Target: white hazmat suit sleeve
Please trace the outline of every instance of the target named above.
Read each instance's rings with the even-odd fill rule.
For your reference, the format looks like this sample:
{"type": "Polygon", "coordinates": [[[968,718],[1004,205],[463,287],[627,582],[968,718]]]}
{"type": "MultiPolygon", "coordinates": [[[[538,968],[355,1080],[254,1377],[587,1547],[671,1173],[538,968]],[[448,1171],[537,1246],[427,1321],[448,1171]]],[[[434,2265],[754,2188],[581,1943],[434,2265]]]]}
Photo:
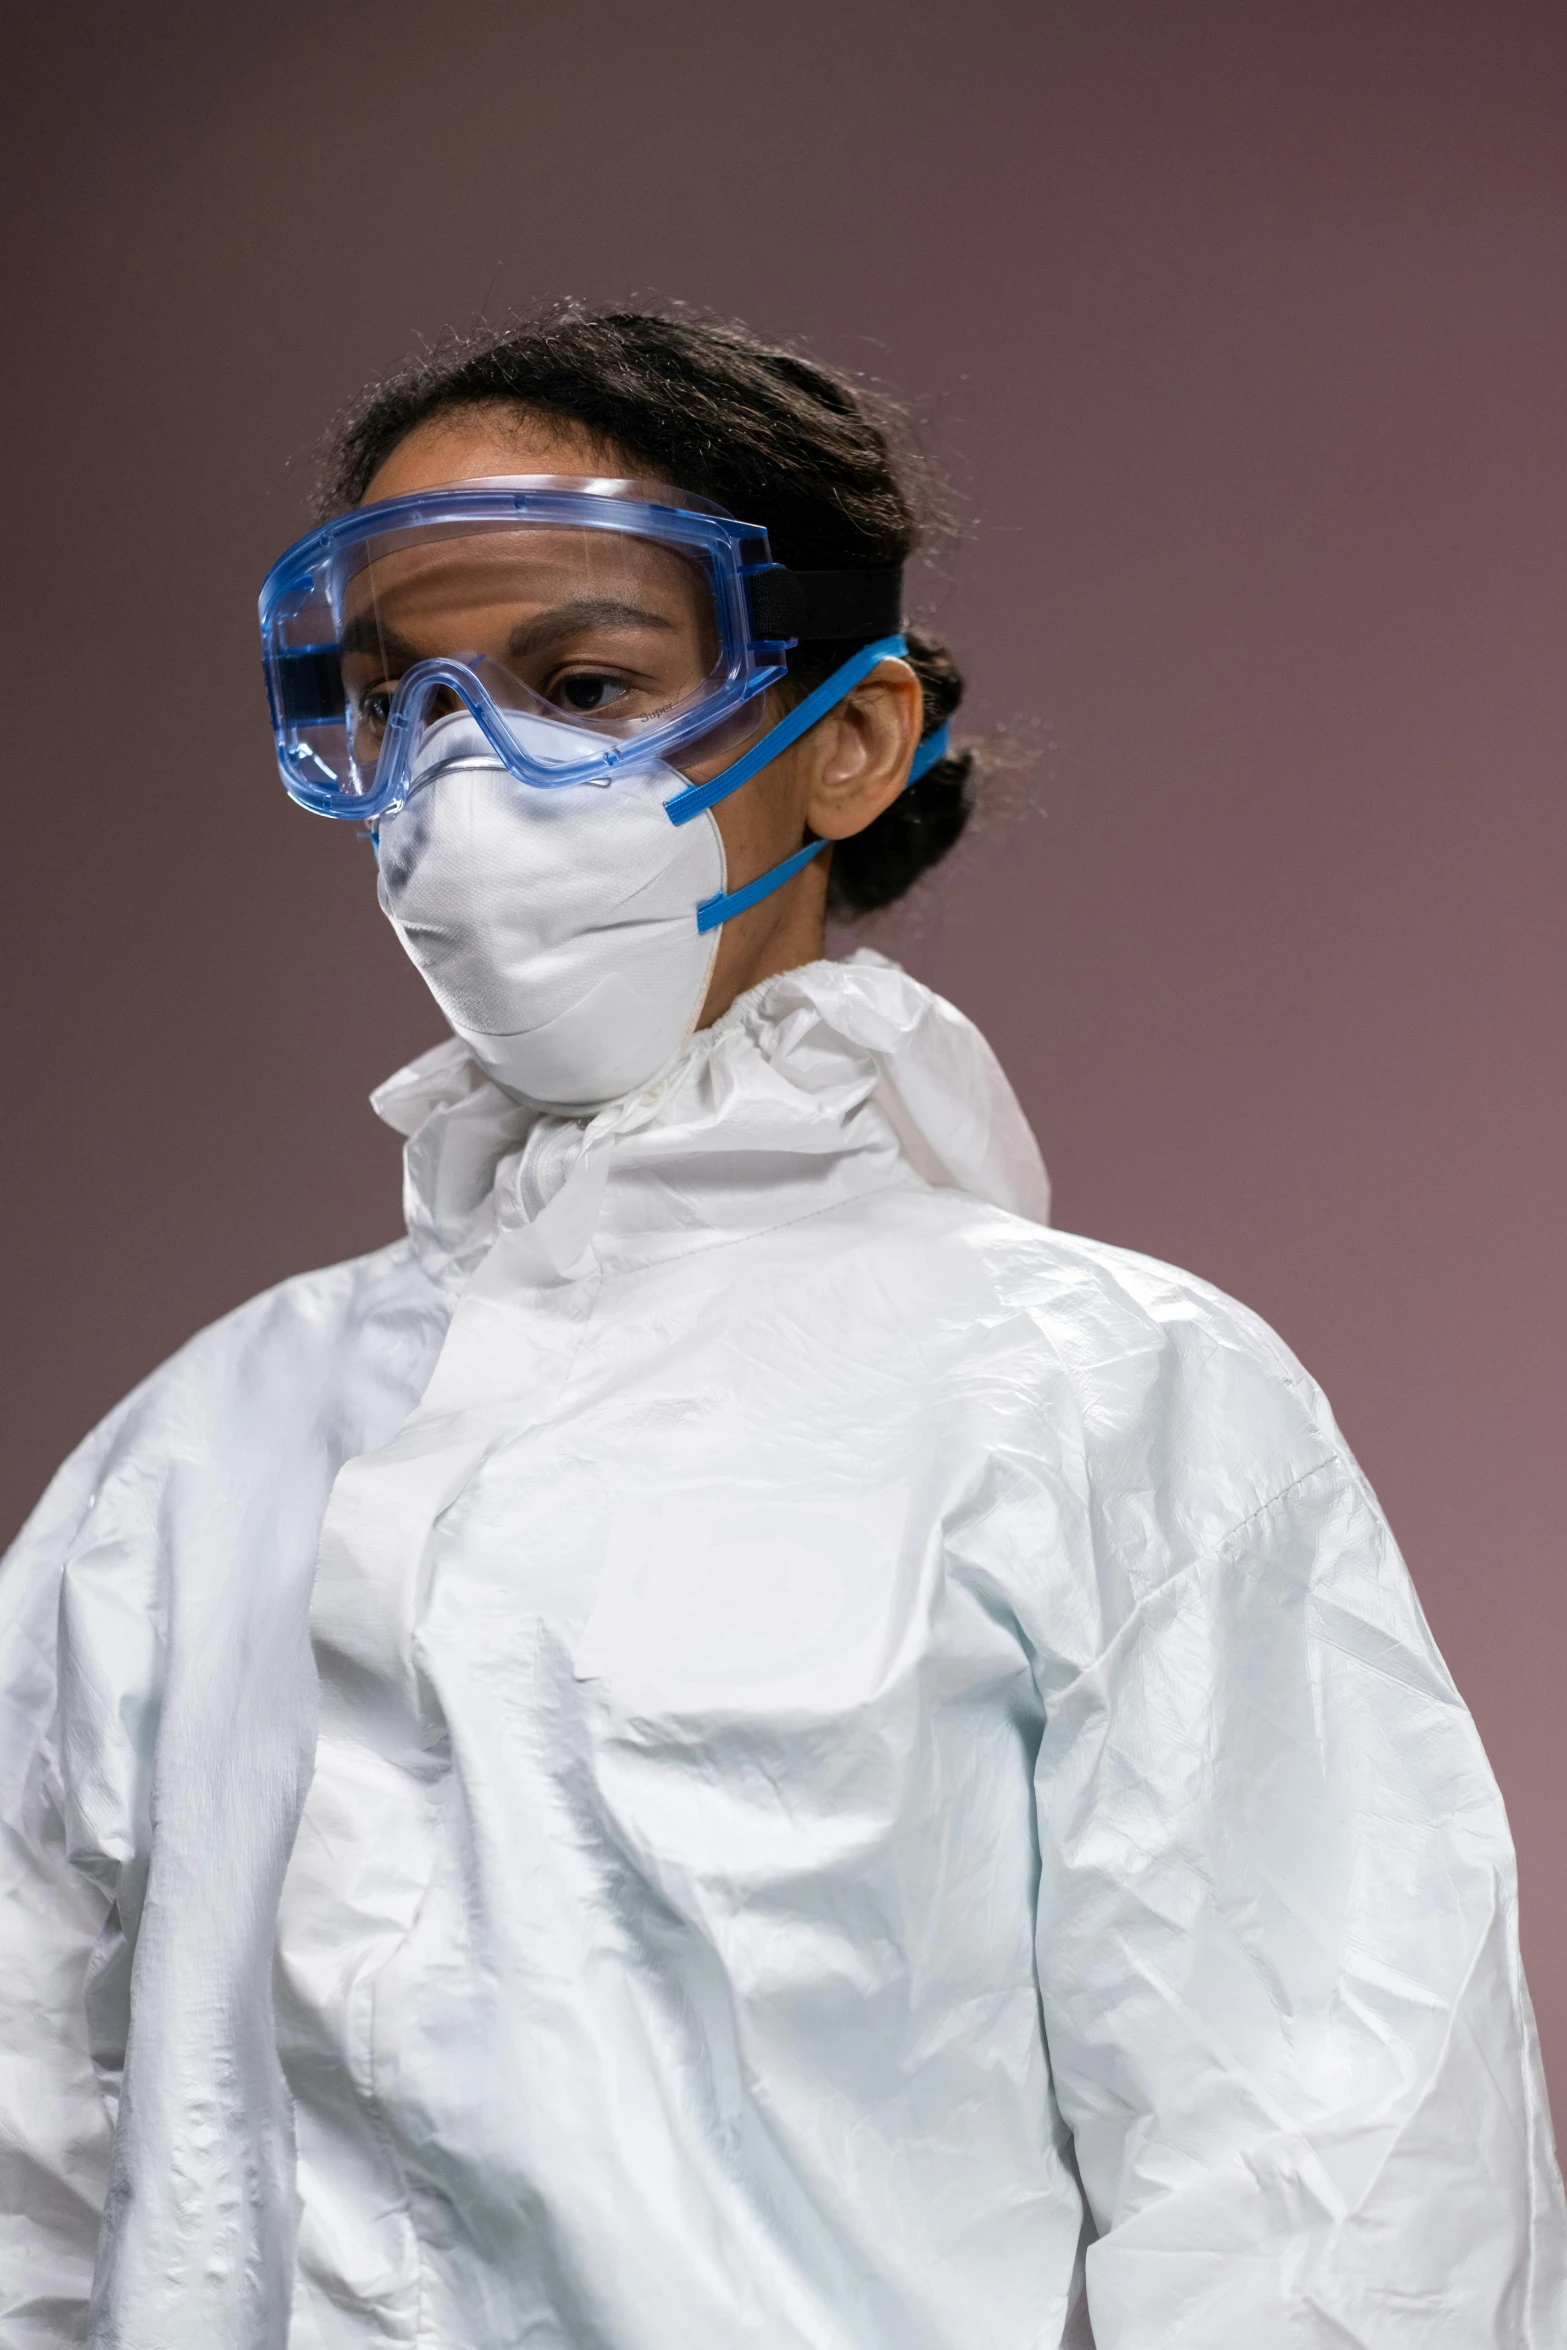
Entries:
{"type": "Polygon", "coordinates": [[[61,1471],[0,1569],[0,2341],[7,2350],[53,2350],[88,2339],[159,2348],[179,2340],[280,2350],[286,2330],[296,2192],[290,2115],[275,2046],[270,1987],[276,1899],[313,1753],[316,1698],[306,1619],[321,1511],[341,1461],[396,1427],[426,1379],[445,1312],[401,1246],[283,1284],[201,1333],[120,1405],[61,1471]]]}
{"type": "Polygon", "coordinates": [[[1095,1653],[1051,1695],[1039,1766],[1040,1980],[1052,2071],[1098,2237],[1086,2260],[1097,2350],[1424,2350],[1483,2342],[1546,2350],[1561,2307],[1562,2216],[1531,2011],[1517,1955],[1516,1888],[1502,1805],[1474,1726],[1431,1639],[1390,1532],[1317,1391],[1276,1340],[1240,1310],[1214,1300],[1231,1327],[1152,1379],[1175,1454],[1138,1466],[1132,1427],[1089,1423],[1087,1456],[1113,1457],[1115,1502],[1097,1526],[1101,1613],[1095,1653]],[[1193,1481],[1234,1497],[1234,1523],[1218,1540],[1203,1536],[1193,1481]]]}
{"type": "Polygon", "coordinates": [[[8,1663],[0,1715],[0,2339],[14,2350],[53,2350],[82,2336],[111,2151],[113,2077],[95,2072],[88,2025],[88,1982],[101,1968],[113,1896],[73,1861],[69,1802],[58,1749],[57,1656],[62,1563],[91,1500],[100,1465],[115,1432],[108,1421],[62,1467],[18,1539],[0,1576],[0,1653],[8,1663]]]}

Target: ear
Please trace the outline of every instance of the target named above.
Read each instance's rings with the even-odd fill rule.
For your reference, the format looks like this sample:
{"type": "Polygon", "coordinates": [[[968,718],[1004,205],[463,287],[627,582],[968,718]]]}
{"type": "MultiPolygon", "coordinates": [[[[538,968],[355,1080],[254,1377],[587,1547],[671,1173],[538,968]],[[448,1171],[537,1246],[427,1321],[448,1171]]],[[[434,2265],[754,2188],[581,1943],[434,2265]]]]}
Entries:
{"type": "Polygon", "coordinates": [[[860,832],[893,802],[904,787],[923,727],[923,697],[917,676],[906,660],[884,659],[813,732],[817,752],[809,768],[804,814],[810,829],[823,839],[840,840],[860,832]]]}

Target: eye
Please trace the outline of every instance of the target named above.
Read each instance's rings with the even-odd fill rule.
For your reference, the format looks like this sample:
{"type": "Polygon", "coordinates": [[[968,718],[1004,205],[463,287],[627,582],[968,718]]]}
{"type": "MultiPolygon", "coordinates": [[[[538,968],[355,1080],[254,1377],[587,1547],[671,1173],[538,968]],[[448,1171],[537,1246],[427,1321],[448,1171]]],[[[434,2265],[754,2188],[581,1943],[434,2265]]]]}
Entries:
{"type": "Polygon", "coordinates": [[[576,714],[602,714],[625,696],[630,689],[623,679],[605,672],[583,671],[567,674],[556,681],[550,697],[562,708],[576,714]]]}
{"type": "Polygon", "coordinates": [[[362,691],[355,699],[355,712],[360,723],[383,732],[388,721],[394,689],[387,683],[362,691]]]}

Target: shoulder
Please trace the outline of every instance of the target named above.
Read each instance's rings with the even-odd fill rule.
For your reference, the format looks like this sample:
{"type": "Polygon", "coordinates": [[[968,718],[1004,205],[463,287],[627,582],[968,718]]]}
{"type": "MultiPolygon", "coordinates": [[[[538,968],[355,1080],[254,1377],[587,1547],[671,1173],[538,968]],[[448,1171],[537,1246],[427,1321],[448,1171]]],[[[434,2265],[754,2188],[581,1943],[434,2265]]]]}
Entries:
{"type": "Polygon", "coordinates": [[[1113,1359],[1129,1368],[1184,1358],[1201,1365],[1220,1354],[1254,1366],[1259,1373],[1304,1395],[1317,1393],[1308,1375],[1282,1338],[1254,1311],[1195,1274],[1133,1250],[1046,1226],[951,1189],[910,1189],[879,1196],[876,1219],[892,1247],[915,1243],[933,1285],[944,1279],[979,1285],[999,1304],[1025,1312],[1042,1345],[1082,1372],[1113,1359]]]}
{"type": "Polygon", "coordinates": [[[1221,1640],[1221,1623],[1244,1616],[1259,1638],[1287,1637],[1310,1590],[1315,1626],[1332,1621],[1335,1639],[1449,1703],[1451,1695],[1387,1525],[1318,1385],[1263,1318],[1196,1275],[1136,1252],[1034,1225],[955,1196],[923,1210],[933,1291],[972,1299],[961,1335],[948,1350],[943,1383],[965,1413],[974,1502],[966,1545],[977,1559],[1004,1562],[1007,1593],[1039,1656],[1043,1683],[1060,1694],[1137,1619],[1162,1638],[1179,1618],[1198,1651],[1221,1640]]]}
{"type": "Polygon", "coordinates": [[[58,1469],[8,1555],[5,1581],[13,1588],[29,1555],[62,1555],[112,1488],[152,1511],[168,1475],[197,1471],[220,1477],[232,1471],[240,1454],[263,1450],[284,1457],[310,1434],[312,1419],[362,1418],[380,1389],[395,1395],[414,1380],[438,1343],[445,1309],[404,1241],[362,1257],[294,1276],[243,1303],[194,1335],[115,1406],[58,1469]]]}
{"type": "Polygon", "coordinates": [[[1195,1535],[1238,1524],[1295,1484],[1331,1464],[1351,1480],[1359,1477],[1320,1388],[1279,1335],[1255,1312],[1194,1274],[1134,1251],[1039,1225],[955,1193],[930,1193],[903,1212],[922,1228],[919,1262],[927,1307],[954,1327],[953,1369],[969,1383],[989,1365],[989,1388],[1030,1399],[1037,1448],[1091,1491],[1097,1511],[1123,1522],[1142,1512],[1195,1535]]]}
{"type": "Polygon", "coordinates": [[[431,1313],[444,1320],[444,1310],[405,1241],[361,1257],[293,1276],[246,1301],[196,1334],[145,1381],[110,1417],[124,1437],[191,1414],[206,1427],[216,1427],[231,1416],[250,1422],[261,1409],[281,1410],[290,1418],[318,1411],[373,1360],[391,1371],[424,1352],[431,1313]]]}
{"type": "Polygon", "coordinates": [[[1309,1410],[1320,1405],[1320,1392],[1287,1344],[1257,1313],[1198,1275],[1134,1250],[992,1214],[973,1236],[1001,1287],[1024,1304],[1053,1349],[1082,1375],[1094,1374],[1096,1399],[1108,1404],[1116,1391],[1130,1400],[1152,1382],[1165,1391],[1171,1376],[1208,1382],[1225,1375],[1284,1389],[1309,1410]],[[1108,1385],[1103,1374],[1112,1364],[1120,1376],[1108,1385]]]}

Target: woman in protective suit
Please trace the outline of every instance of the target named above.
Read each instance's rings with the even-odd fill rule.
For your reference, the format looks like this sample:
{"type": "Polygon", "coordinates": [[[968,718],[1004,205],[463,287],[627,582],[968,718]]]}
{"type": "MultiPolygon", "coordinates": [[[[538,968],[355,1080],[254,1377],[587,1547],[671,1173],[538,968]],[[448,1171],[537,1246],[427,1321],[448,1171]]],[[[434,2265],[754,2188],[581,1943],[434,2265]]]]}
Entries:
{"type": "Polygon", "coordinates": [[[337,437],[319,526],[268,578],[261,619],[283,781],[304,807],[369,829],[384,907],[454,1030],[376,1097],[406,1141],[406,1240],[283,1285],[208,1329],[118,1408],[60,1473],[6,1565],[1,2123],[10,2183],[0,2333],[20,2350],[87,2338],[120,2350],[738,2350],[1043,2350],[1096,2336],[1101,2350],[1554,2350],[1567,2336],[1564,2209],[1517,1943],[1513,1858],[1498,1792],[1378,1510],[1315,1385],[1255,1317],[1182,1272],[1047,1228],[1044,1168],[1000,1068],[963,1016],[879,957],[822,960],[823,919],[895,900],[962,832],[974,755],[948,737],[962,682],[943,647],[904,625],[901,571],[920,536],[914,477],[888,413],[848,380],[736,332],[655,316],[564,313],[418,365],[368,396],[337,437]]]}

